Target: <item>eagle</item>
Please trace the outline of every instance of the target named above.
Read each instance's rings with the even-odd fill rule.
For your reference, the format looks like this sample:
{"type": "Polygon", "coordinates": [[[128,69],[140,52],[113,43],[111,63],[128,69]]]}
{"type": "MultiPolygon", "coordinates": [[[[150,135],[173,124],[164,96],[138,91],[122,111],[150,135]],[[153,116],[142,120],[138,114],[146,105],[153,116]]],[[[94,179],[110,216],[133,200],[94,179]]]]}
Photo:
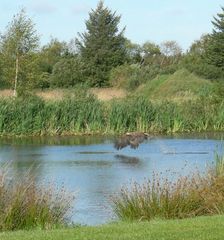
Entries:
{"type": "Polygon", "coordinates": [[[139,143],[140,144],[144,141],[153,137],[149,134],[144,132],[129,132],[116,139],[115,144],[114,142],[114,147],[118,150],[120,150],[128,146],[129,146],[133,149],[135,149],[139,147],[139,143]]]}

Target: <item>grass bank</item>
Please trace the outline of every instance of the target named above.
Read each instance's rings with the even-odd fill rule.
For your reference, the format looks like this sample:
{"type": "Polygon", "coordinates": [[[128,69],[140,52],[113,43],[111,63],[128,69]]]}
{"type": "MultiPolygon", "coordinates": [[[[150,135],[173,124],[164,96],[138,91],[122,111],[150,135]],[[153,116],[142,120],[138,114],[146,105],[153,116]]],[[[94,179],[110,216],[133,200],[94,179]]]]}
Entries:
{"type": "Polygon", "coordinates": [[[37,230],[31,231],[24,231],[0,233],[0,240],[7,240],[59,240],[63,239],[70,240],[78,240],[82,239],[89,240],[119,240],[117,239],[128,240],[144,239],[151,240],[193,240],[220,240],[224,239],[224,216],[215,216],[211,217],[200,217],[191,219],[177,220],[170,220],[164,221],[158,220],[150,222],[132,223],[121,223],[111,224],[93,227],[86,227],[86,226],[68,229],[62,229],[46,231],[37,230]]]}

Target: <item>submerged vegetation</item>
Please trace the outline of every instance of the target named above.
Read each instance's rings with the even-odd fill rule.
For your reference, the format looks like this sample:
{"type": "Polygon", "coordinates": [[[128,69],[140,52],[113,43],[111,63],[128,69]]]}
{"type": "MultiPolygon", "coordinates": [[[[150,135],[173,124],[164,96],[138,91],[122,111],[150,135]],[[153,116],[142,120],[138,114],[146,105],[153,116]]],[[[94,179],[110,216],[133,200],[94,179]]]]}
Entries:
{"type": "Polygon", "coordinates": [[[148,180],[141,185],[136,183],[134,183],[130,186],[123,187],[118,195],[113,198],[115,215],[116,214],[120,220],[139,220],[143,221],[157,219],[180,219],[198,216],[202,216],[224,214],[224,161],[223,156],[216,155],[216,157],[214,166],[207,170],[206,174],[193,173],[195,174],[183,177],[181,176],[174,181],[170,181],[168,178],[164,178],[158,174],[154,174],[152,180],[148,180]]]}
{"type": "Polygon", "coordinates": [[[27,96],[23,98],[0,99],[0,135],[64,135],[68,134],[121,133],[128,131],[161,132],[165,133],[197,131],[224,130],[224,111],[223,102],[215,99],[207,99],[203,98],[196,100],[190,100],[180,103],[164,100],[165,101],[152,102],[147,98],[142,96],[130,97],[105,103],[97,100],[94,96],[84,93],[77,96],[64,99],[60,101],[45,101],[38,97],[34,96],[27,96]]]}
{"type": "Polygon", "coordinates": [[[2,168],[0,175],[0,231],[38,228],[39,229],[49,229],[61,226],[65,226],[69,222],[69,218],[71,209],[71,204],[74,198],[73,194],[69,193],[62,187],[57,189],[51,184],[36,184],[34,177],[27,174],[18,180],[18,179],[10,176],[10,173],[7,168],[2,168]]]}

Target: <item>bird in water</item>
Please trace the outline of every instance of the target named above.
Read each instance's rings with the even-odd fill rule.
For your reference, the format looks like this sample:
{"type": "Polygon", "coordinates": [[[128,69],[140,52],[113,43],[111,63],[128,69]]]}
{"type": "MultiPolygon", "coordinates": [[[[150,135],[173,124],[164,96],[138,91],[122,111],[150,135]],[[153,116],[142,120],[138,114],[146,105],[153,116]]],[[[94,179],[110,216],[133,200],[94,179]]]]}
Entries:
{"type": "Polygon", "coordinates": [[[124,148],[128,146],[129,146],[133,149],[135,149],[139,147],[139,143],[140,144],[144,141],[153,137],[150,134],[141,132],[129,132],[131,133],[127,133],[117,139],[116,140],[114,146],[117,150],[123,149],[124,148]]]}

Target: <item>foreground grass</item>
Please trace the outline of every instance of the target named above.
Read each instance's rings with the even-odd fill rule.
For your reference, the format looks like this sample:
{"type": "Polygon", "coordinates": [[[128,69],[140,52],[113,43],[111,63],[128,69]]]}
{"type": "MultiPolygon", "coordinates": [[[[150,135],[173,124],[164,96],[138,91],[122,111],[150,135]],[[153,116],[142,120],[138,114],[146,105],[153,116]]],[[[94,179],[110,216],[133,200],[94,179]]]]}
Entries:
{"type": "Polygon", "coordinates": [[[199,240],[213,240],[224,239],[224,216],[215,216],[211,217],[200,217],[191,219],[179,220],[157,221],[137,223],[121,223],[105,225],[94,227],[79,227],[72,229],[64,229],[45,231],[38,230],[34,231],[24,231],[0,233],[0,240],[29,240],[33,239],[42,240],[62,240],[60,239],[71,240],[81,239],[90,240],[116,240],[120,239],[125,240],[143,239],[162,240],[186,240],[190,239],[199,240]]]}

